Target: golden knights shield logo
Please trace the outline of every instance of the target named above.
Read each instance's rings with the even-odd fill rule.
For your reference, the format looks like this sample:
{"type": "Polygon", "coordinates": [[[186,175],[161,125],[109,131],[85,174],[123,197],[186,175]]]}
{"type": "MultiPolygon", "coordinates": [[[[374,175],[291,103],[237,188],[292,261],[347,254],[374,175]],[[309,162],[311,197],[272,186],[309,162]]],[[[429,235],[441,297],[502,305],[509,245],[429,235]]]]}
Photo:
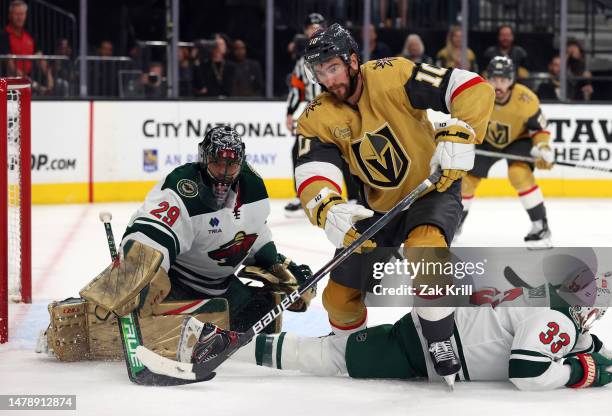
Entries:
{"type": "Polygon", "coordinates": [[[393,188],[399,186],[404,179],[409,169],[410,160],[387,124],[374,132],[366,132],[363,138],[359,141],[351,144],[352,149],[361,170],[367,178],[369,183],[375,186],[393,188]]]}
{"type": "Polygon", "coordinates": [[[510,139],[510,126],[506,124],[493,121],[490,121],[488,125],[486,136],[486,140],[491,144],[497,147],[502,147],[508,144],[510,139]]]}

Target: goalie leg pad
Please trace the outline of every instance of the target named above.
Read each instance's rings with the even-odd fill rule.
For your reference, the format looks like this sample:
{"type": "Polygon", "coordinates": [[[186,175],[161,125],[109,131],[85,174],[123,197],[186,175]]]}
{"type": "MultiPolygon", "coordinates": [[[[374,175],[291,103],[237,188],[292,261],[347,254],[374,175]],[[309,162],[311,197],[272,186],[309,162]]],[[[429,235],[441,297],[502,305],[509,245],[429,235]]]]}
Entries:
{"type": "MultiPolygon", "coordinates": [[[[49,349],[61,361],[104,360],[123,360],[123,351],[116,317],[103,309],[92,304],[83,299],[69,299],[50,304],[51,324],[46,332],[49,349]]],[[[229,329],[229,309],[227,300],[222,298],[214,298],[205,300],[178,301],[164,302],[154,307],[153,315],[139,319],[144,346],[167,358],[175,358],[182,321],[187,314],[203,321],[211,322],[224,329],[229,329]]]]}
{"type": "Polygon", "coordinates": [[[80,296],[94,304],[99,305],[119,316],[124,316],[141,306],[141,316],[147,316],[150,312],[152,305],[162,301],[170,291],[170,281],[164,270],[159,267],[163,258],[162,254],[158,251],[137,241],[130,240],[124,247],[124,256],[110,265],[79,292],[80,296]]]}

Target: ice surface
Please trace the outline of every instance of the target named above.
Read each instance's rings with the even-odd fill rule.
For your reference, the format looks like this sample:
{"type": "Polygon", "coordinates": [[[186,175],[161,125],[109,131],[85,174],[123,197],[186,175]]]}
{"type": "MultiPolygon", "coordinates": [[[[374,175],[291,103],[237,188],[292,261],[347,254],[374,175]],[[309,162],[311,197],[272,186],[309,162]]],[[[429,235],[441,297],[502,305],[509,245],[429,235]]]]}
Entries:
{"type": "MultiPolygon", "coordinates": [[[[196,385],[176,387],[141,387],[130,384],[123,362],[62,363],[33,351],[38,332],[48,324],[47,302],[76,295],[79,289],[106,266],[110,258],[103,227],[98,217],[100,211],[110,211],[113,216],[113,228],[118,241],[137,203],[83,205],[33,206],[33,305],[10,304],[10,343],[0,346],[0,394],[77,394],[77,414],[106,415],[132,414],[147,415],[271,415],[341,415],[491,415],[612,415],[612,387],[579,391],[564,389],[551,392],[527,393],[517,391],[511,384],[486,382],[458,383],[454,393],[448,393],[441,384],[413,381],[352,380],[347,378],[323,378],[229,362],[222,367],[213,381],[196,385]]],[[[547,201],[550,226],[556,246],[612,246],[612,200],[580,199],[557,199],[547,201]]],[[[476,199],[457,246],[520,246],[529,226],[528,218],[517,199],[476,199]]],[[[310,225],[306,219],[285,219],[282,210],[285,201],[274,201],[270,223],[279,250],[301,263],[309,263],[314,271],[329,260],[333,252],[322,231],[310,225]]],[[[328,333],[330,329],[319,296],[306,314],[286,313],[284,330],[316,336],[328,333]]],[[[392,322],[406,313],[406,309],[370,308],[369,325],[392,322]]],[[[594,330],[608,345],[612,345],[612,311],[594,330]]]]}

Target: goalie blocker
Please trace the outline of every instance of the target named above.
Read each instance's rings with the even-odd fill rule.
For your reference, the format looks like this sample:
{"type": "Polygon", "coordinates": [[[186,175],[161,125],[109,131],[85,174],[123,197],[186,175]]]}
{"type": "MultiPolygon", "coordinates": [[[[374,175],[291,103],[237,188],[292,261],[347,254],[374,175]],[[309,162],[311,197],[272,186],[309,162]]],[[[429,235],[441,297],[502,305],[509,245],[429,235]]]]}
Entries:
{"type": "MultiPolygon", "coordinates": [[[[39,340],[36,352],[49,352],[62,361],[98,360],[120,360],[123,356],[121,339],[117,331],[117,316],[123,316],[133,311],[138,312],[144,346],[165,357],[175,357],[182,321],[187,316],[193,316],[202,321],[212,322],[219,327],[226,329],[249,326],[264,312],[258,309],[274,307],[289,293],[312,276],[309,266],[295,264],[279,253],[277,263],[268,269],[255,266],[244,267],[239,276],[263,282],[263,287],[244,286],[234,275],[225,297],[205,299],[169,299],[170,281],[164,269],[160,267],[162,254],[138,241],[129,241],[124,248],[126,254],[121,261],[112,263],[80,292],[81,298],[69,298],[65,300],[52,302],[48,307],[51,323],[39,340]]],[[[292,310],[300,312],[306,310],[317,290],[311,289],[305,293],[302,299],[292,310]]],[[[266,333],[276,333],[281,330],[282,316],[266,327],[266,333]]]]}

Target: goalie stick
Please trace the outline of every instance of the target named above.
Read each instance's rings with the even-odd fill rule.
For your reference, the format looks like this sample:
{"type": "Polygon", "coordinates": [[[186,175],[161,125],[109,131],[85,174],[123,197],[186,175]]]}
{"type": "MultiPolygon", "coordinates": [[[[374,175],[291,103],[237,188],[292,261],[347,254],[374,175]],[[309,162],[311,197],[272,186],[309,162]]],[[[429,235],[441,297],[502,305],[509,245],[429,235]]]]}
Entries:
{"type": "MultiPolygon", "coordinates": [[[[508,154],[499,152],[489,151],[480,149],[476,149],[475,152],[478,155],[490,157],[500,158],[504,158],[510,160],[522,161],[532,163],[536,163],[536,158],[531,157],[512,154],[508,154]]],[[[587,165],[568,162],[564,162],[555,160],[553,163],[557,165],[578,168],[586,169],[605,172],[612,173],[612,168],[608,168],[597,166],[587,165]]]]}
{"type": "MultiPolygon", "coordinates": [[[[143,365],[136,355],[136,347],[142,344],[142,338],[137,313],[131,312],[130,314],[123,316],[117,318],[123,351],[129,378],[134,384],[163,386],[189,384],[190,381],[181,379],[168,377],[163,375],[153,373],[143,365]]],[[[99,217],[104,224],[108,245],[113,263],[119,262],[119,256],[116,247],[111,224],[112,214],[109,212],[100,212],[99,217]]],[[[211,373],[209,379],[214,377],[215,373],[211,373]]]]}
{"type": "Polygon", "coordinates": [[[141,345],[136,348],[136,355],[149,370],[156,374],[162,374],[172,378],[176,378],[197,382],[209,380],[214,375],[213,371],[241,347],[247,344],[271,322],[296,301],[305,292],[344,261],[367,240],[371,238],[401,212],[409,208],[415,200],[421,196],[434,184],[440,179],[440,172],[435,172],[422,182],[410,193],[380,218],[375,223],[362,233],[360,237],[334,257],[315,274],[307,285],[291,293],[276,306],[252,326],[247,332],[238,334],[237,342],[221,353],[205,361],[197,363],[185,363],[168,359],[157,354],[141,345]]]}

